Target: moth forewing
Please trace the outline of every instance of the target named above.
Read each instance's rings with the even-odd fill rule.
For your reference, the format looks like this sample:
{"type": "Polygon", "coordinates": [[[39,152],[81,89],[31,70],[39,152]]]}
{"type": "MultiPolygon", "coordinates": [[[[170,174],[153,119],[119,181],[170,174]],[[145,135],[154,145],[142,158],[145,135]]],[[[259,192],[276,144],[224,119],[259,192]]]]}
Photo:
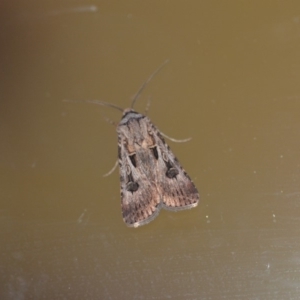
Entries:
{"type": "Polygon", "coordinates": [[[191,208],[197,206],[199,199],[199,194],[194,184],[188,175],[182,167],[168,145],[167,144],[159,131],[151,122],[148,126],[152,126],[153,137],[154,137],[157,147],[158,154],[157,165],[157,187],[161,195],[163,207],[169,210],[181,210],[191,208]]]}

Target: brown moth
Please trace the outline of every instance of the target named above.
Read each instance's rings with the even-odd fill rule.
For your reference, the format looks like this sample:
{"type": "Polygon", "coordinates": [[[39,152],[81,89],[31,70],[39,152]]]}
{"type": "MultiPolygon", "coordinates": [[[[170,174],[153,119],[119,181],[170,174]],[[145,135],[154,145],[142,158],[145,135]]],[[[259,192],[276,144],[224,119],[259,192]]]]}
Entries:
{"type": "MultiPolygon", "coordinates": [[[[118,161],[120,173],[121,195],[121,204],[123,219],[127,226],[136,227],[149,223],[158,215],[161,208],[174,211],[182,210],[192,208],[197,206],[199,201],[199,194],[194,184],[186,172],[181,166],[165,141],[163,136],[167,137],[155,127],[147,116],[136,112],[133,107],[137,99],[146,85],[153,77],[167,62],[167,60],[160,68],[155,71],[139,90],[133,100],[130,108],[123,109],[113,104],[95,100],[85,101],[88,102],[112,107],[122,111],[123,115],[121,120],[117,126],[118,142],[118,161]]],[[[116,165],[109,173],[110,174],[115,169],[116,165]]]]}
{"type": "Polygon", "coordinates": [[[159,130],[151,123],[150,119],[130,108],[124,110],[123,116],[117,128],[118,136],[118,150],[120,174],[121,192],[121,203],[123,219],[128,226],[138,227],[147,223],[154,219],[158,214],[161,208],[176,211],[196,207],[200,198],[197,189],[168,146],[159,130]]]}

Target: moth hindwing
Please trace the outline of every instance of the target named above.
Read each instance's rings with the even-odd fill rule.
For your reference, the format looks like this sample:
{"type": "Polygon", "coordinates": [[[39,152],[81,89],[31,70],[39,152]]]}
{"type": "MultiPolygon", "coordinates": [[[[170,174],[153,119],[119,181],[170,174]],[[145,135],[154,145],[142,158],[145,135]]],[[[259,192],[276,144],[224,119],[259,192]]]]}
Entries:
{"type": "Polygon", "coordinates": [[[146,224],[155,218],[158,214],[161,208],[176,211],[196,207],[199,200],[199,194],[193,182],[181,166],[165,141],[159,130],[153,125],[148,117],[136,112],[132,109],[125,109],[121,120],[117,127],[118,139],[118,150],[120,174],[121,192],[121,203],[123,219],[128,226],[135,227],[146,224]]]}

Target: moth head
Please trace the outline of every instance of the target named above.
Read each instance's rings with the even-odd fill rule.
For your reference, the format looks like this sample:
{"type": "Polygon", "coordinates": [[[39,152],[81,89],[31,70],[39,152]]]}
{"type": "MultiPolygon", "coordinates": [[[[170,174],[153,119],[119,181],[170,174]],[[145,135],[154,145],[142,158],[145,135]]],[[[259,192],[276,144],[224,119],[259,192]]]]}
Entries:
{"type": "Polygon", "coordinates": [[[127,108],[123,110],[123,117],[129,113],[134,112],[136,112],[131,108],[127,108]]]}

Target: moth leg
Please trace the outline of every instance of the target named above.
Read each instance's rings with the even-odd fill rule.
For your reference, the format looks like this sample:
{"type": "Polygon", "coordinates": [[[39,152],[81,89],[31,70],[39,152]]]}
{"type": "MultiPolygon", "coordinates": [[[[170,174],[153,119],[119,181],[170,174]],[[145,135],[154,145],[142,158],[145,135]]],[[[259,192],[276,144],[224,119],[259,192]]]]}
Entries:
{"type": "Polygon", "coordinates": [[[107,173],[102,176],[105,177],[106,177],[110,175],[114,172],[118,165],[118,159],[115,164],[111,170],[107,173]]]}
{"type": "Polygon", "coordinates": [[[191,138],[182,139],[178,140],[180,139],[175,139],[171,137],[168,136],[162,132],[160,132],[162,136],[174,142],[180,143],[185,142],[187,142],[191,140],[193,138],[189,137],[191,138]]]}

